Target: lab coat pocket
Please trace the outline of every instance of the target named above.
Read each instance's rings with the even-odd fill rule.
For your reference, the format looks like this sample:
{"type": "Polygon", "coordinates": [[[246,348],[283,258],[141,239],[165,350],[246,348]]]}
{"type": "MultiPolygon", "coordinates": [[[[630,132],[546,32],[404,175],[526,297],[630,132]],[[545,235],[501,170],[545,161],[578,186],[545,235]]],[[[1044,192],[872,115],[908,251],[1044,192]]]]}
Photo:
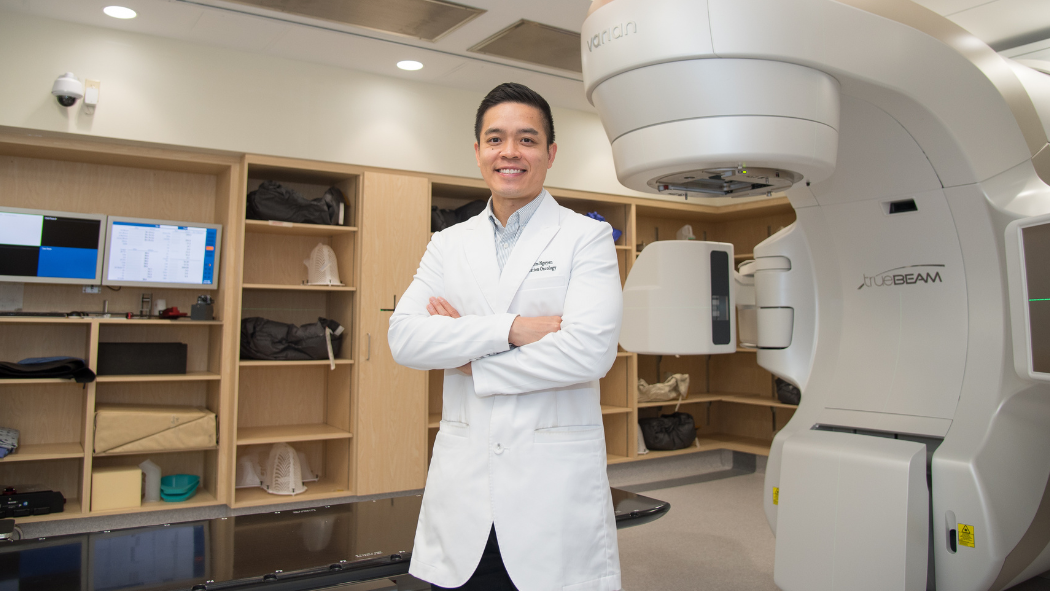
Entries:
{"type": "Polygon", "coordinates": [[[469,441],[469,424],[443,420],[439,424],[438,436],[436,440],[440,440],[447,444],[454,445],[466,445],[469,441]]]}
{"type": "Polygon", "coordinates": [[[540,444],[549,443],[574,442],[600,440],[604,437],[604,428],[601,426],[566,426],[560,427],[538,429],[534,431],[534,443],[540,444]]]}

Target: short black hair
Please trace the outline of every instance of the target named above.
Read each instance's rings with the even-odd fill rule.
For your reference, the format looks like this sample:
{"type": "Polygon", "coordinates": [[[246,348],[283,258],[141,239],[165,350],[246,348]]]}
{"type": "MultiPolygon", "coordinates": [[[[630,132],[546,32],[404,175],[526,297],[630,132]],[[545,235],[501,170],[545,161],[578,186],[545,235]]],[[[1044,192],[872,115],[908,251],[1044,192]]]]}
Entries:
{"type": "Polygon", "coordinates": [[[519,103],[534,107],[541,111],[548,148],[555,140],[553,118],[549,104],[543,97],[525,85],[514,83],[504,83],[492,89],[484,98],[477,109],[474,131],[476,139],[480,144],[480,137],[483,117],[488,110],[502,103],[519,103]]]}

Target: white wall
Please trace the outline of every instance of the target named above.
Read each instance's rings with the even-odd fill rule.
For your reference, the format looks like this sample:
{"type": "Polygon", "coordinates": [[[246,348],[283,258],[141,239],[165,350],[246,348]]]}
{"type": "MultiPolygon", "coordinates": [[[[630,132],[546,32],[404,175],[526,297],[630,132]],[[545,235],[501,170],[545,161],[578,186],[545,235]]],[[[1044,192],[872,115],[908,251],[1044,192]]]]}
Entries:
{"type": "MultiPolygon", "coordinates": [[[[483,94],[268,56],[0,11],[0,125],[6,126],[291,157],[480,178],[473,154],[473,116],[483,94]],[[84,115],[80,103],[69,109],[61,108],[49,93],[55,77],[69,70],[81,79],[101,80],[100,104],[94,116],[84,115]]],[[[616,181],[610,146],[597,115],[569,109],[553,109],[559,149],[554,168],[549,172],[547,186],[638,196],[616,181]]]]}

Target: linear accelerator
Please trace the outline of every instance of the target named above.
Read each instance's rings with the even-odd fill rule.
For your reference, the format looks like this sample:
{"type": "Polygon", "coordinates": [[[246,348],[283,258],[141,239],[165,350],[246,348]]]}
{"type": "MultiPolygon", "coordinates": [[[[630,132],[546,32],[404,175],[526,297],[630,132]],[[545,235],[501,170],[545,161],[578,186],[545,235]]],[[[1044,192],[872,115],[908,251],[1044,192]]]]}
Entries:
{"type": "Polygon", "coordinates": [[[1050,78],[1045,64],[1010,61],[943,17],[906,0],[596,0],[582,29],[582,54],[586,95],[602,116],[621,183],[638,191],[738,198],[785,190],[798,220],[755,247],[755,261],[734,272],[710,265],[719,250],[732,259],[732,244],[656,243],[643,250],[625,286],[622,346],[649,354],[713,354],[736,350],[736,318],[725,312],[725,297],[757,326],[758,364],[802,390],[802,402],[790,422],[774,438],[766,474],[765,511],[776,541],[775,582],[784,591],[924,589],[998,591],[1050,569],[1050,146],[1050,78]]]}

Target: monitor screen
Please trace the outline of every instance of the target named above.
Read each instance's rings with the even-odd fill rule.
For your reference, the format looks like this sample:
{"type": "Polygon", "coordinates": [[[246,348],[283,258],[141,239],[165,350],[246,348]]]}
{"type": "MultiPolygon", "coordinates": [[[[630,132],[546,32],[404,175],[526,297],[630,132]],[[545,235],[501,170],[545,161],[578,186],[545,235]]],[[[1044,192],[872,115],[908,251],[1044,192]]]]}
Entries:
{"type": "Polygon", "coordinates": [[[106,261],[102,284],[113,286],[144,286],[207,289],[217,288],[222,225],[128,218],[109,216],[106,240],[106,261]]]}
{"type": "Polygon", "coordinates": [[[47,283],[100,284],[101,276],[103,239],[106,216],[99,214],[84,214],[0,207],[0,281],[47,283]]]}

